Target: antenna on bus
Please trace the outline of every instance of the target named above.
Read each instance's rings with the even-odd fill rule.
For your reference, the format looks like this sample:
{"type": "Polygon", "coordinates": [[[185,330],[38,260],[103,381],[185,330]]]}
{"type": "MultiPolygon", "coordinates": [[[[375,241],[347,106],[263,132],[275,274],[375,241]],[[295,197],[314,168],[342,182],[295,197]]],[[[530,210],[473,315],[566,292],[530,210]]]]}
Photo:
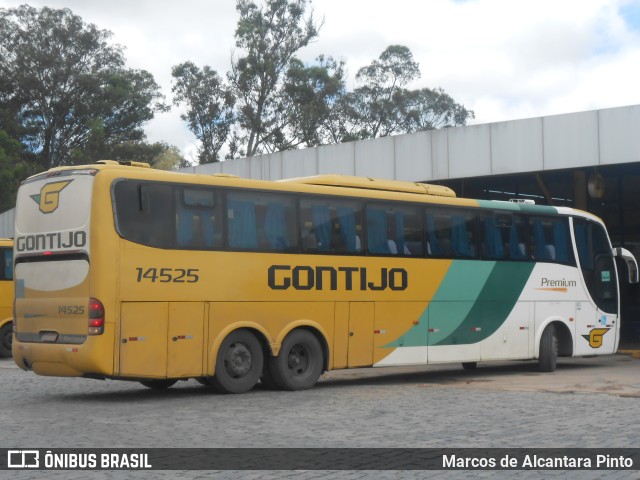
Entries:
{"type": "Polygon", "coordinates": [[[521,204],[531,205],[535,205],[535,201],[531,199],[510,199],[509,202],[521,204]]]}

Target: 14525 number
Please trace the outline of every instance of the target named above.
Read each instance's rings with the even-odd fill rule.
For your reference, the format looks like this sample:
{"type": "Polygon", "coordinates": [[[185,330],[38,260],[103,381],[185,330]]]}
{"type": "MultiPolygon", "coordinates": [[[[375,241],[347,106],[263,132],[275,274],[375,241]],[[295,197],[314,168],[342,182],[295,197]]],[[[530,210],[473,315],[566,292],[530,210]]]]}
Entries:
{"type": "Polygon", "coordinates": [[[137,282],[141,282],[148,281],[152,283],[158,282],[161,283],[195,283],[199,281],[199,269],[165,268],[146,268],[136,267],[137,275],[137,282]]]}

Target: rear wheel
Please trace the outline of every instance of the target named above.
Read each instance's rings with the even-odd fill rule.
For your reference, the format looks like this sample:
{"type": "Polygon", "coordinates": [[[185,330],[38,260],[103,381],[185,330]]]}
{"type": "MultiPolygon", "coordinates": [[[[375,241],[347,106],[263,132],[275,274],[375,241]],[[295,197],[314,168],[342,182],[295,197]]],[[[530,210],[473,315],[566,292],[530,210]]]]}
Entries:
{"type": "Polygon", "coordinates": [[[318,339],[310,332],[306,330],[294,330],[285,339],[282,345],[278,356],[270,360],[270,370],[276,385],[285,390],[301,390],[310,388],[314,386],[323,370],[323,351],[318,339]]]}
{"type": "Polygon", "coordinates": [[[167,389],[175,384],[178,380],[164,379],[162,380],[147,380],[139,382],[144,386],[156,390],[163,390],[167,389]]]}
{"type": "Polygon", "coordinates": [[[246,330],[237,330],[225,338],[220,347],[218,352],[214,377],[210,379],[212,385],[223,393],[243,393],[248,391],[256,385],[262,373],[264,358],[262,349],[259,341],[252,333],[246,330]]]}
{"type": "Polygon", "coordinates": [[[538,363],[539,370],[543,372],[553,372],[556,368],[558,352],[558,343],[555,331],[555,327],[552,325],[548,325],[543,332],[540,341],[540,345],[538,363]]]}
{"type": "Polygon", "coordinates": [[[0,357],[11,357],[12,337],[12,321],[0,328],[0,357]]]}

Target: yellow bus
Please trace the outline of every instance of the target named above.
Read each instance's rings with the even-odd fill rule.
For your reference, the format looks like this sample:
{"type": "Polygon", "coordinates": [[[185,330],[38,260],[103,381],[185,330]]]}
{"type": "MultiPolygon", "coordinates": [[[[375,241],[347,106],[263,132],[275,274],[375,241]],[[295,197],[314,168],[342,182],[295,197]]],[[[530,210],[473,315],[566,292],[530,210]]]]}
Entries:
{"type": "Polygon", "coordinates": [[[508,202],[461,199],[446,187],[416,183],[330,175],[271,182],[216,175],[197,175],[153,170],[144,165],[103,161],[93,165],[53,169],[25,180],[18,192],[15,227],[16,322],[13,355],[18,367],[43,375],[135,380],[150,388],[167,388],[179,380],[194,378],[225,393],[244,393],[260,382],[266,386],[293,391],[312,387],[324,371],[341,368],[458,362],[468,369],[485,360],[538,359],[540,370],[554,371],[558,356],[614,354],[619,341],[620,328],[617,256],[626,262],[630,282],[637,281],[637,264],[628,250],[612,248],[602,221],[588,213],[562,208],[508,202]]]}
{"type": "Polygon", "coordinates": [[[13,240],[0,238],[0,357],[11,357],[13,303],[14,297],[13,274],[13,240]]]}

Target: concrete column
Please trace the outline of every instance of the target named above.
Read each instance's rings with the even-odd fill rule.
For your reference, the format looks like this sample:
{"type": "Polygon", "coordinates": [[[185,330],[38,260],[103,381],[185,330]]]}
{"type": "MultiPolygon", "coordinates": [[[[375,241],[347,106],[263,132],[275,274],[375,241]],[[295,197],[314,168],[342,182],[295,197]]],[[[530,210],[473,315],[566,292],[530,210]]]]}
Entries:
{"type": "Polygon", "coordinates": [[[585,172],[581,170],[575,170],[574,173],[574,208],[575,208],[587,211],[587,177],[585,172]]]}

